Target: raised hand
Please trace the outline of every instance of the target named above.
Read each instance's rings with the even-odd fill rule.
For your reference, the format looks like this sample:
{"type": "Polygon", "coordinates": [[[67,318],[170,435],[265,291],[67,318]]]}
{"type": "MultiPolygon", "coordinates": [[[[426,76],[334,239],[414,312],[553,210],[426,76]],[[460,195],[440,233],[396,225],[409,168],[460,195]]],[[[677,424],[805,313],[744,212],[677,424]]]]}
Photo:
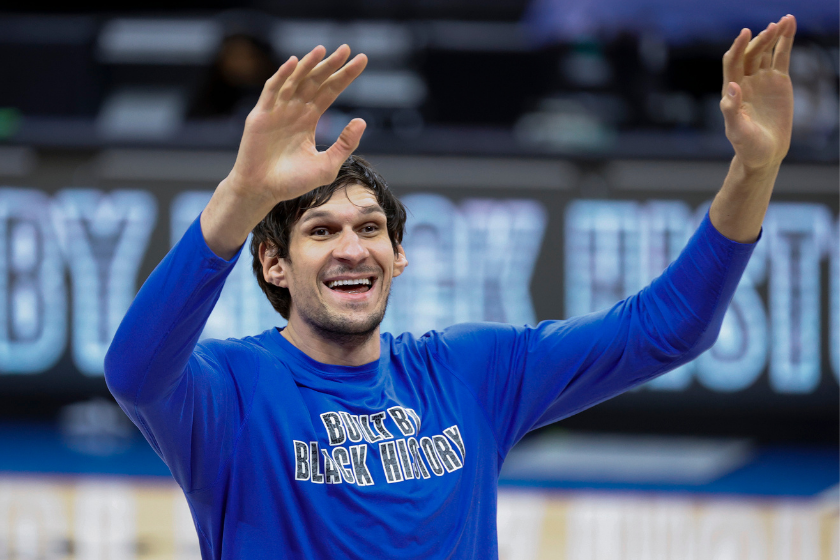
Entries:
{"type": "Polygon", "coordinates": [[[796,29],[796,21],[792,15],[787,15],[776,23],[772,23],[752,40],[749,29],[743,29],[723,58],[723,86],[720,106],[724,116],[727,136],[735,150],[736,156],[745,167],[754,169],[779,165],[789,149],[793,116],[793,91],[790,78],[788,74],[791,50],[796,29]]]}
{"type": "Polygon", "coordinates": [[[793,114],[793,88],[788,73],[791,50],[796,28],[795,18],[789,14],[776,23],[772,23],[752,40],[749,30],[743,29],[723,58],[723,82],[721,106],[726,126],[726,135],[735,149],[735,156],[731,162],[729,171],[721,189],[712,202],[709,214],[712,223],[719,232],[731,240],[744,243],[752,243],[758,238],[781,163],[788,151],[791,137],[793,114]]]}
{"type": "Polygon", "coordinates": [[[285,62],[266,83],[258,103],[248,116],[236,162],[229,178],[232,184],[248,193],[268,197],[274,203],[293,198],[334,180],[341,165],[359,144],[365,125],[362,119],[354,119],[344,129],[336,142],[324,152],[316,150],[315,133],[318,120],[340,94],[363,70],[368,61],[362,53],[345,65],[350,53],[348,45],[343,45],[325,60],[325,48],[319,45],[299,61],[294,56],[285,62]]]}
{"type": "Polygon", "coordinates": [[[202,232],[209,247],[220,257],[229,258],[233,256],[256,224],[279,202],[297,197],[319,186],[331,183],[336,177],[341,165],[358,146],[366,125],[362,119],[353,119],[344,129],[335,143],[325,151],[318,151],[315,142],[315,133],[318,120],[340,94],[365,68],[368,59],[361,53],[345,64],[350,55],[349,46],[343,45],[325,60],[325,47],[318,46],[300,60],[294,57],[285,62],[266,83],[257,104],[246,120],[243,136],[233,170],[220,184],[201,216],[202,232]]]}

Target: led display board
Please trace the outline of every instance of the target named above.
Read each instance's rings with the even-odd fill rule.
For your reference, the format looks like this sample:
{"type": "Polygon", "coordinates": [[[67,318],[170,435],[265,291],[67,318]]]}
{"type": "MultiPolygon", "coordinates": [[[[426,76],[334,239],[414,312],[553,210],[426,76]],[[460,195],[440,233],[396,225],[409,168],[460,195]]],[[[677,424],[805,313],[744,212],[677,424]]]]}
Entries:
{"type": "MultiPolygon", "coordinates": [[[[404,246],[411,265],[394,283],[383,330],[418,334],[462,321],[497,321],[524,325],[600,310],[643,288],[676,257],[709,207],[710,193],[686,192],[614,193],[596,198],[572,190],[448,188],[402,190],[394,186],[409,210],[404,246]]],[[[0,187],[0,391],[5,399],[63,398],[73,400],[104,393],[103,358],[115,331],[142,281],[193,221],[209,199],[213,185],[186,182],[134,181],[127,185],[105,184],[96,188],[40,184],[22,179],[0,187]]],[[[621,398],[624,407],[715,407],[800,408],[836,419],[840,355],[840,336],[840,263],[837,195],[777,195],[769,209],[761,239],[738,288],[716,345],[696,360],[621,398]]],[[[271,307],[254,280],[247,249],[230,276],[202,336],[215,338],[242,337],[285,324],[271,307]]]]}

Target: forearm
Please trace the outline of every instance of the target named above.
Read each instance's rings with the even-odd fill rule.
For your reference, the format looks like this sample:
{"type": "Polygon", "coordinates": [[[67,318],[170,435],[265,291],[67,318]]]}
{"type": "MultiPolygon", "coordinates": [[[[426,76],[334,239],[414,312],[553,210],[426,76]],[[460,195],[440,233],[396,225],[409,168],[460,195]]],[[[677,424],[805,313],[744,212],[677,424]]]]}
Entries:
{"type": "Polygon", "coordinates": [[[742,243],[751,243],[757,240],[770,199],[780,165],[774,164],[761,168],[747,168],[736,155],[730,164],[730,168],[721,189],[713,200],[709,213],[710,219],[715,228],[728,239],[742,243]]]}
{"type": "Polygon", "coordinates": [[[219,184],[207,206],[201,214],[201,229],[207,246],[218,256],[226,260],[232,259],[253,229],[273,207],[273,201],[269,198],[259,196],[237,186],[234,178],[229,176],[219,184]]]}
{"type": "MultiPolygon", "coordinates": [[[[498,394],[528,396],[520,405],[542,412],[539,418],[530,417],[518,427],[502,425],[501,430],[516,429],[517,433],[501,440],[514,441],[526,431],[564,418],[630,389],[693,359],[713,345],[720,330],[724,316],[755,245],[733,242],[722,234],[705,218],[678,258],[648,287],[608,309],[562,321],[546,321],[534,328],[525,328],[529,334],[528,343],[518,345],[511,361],[513,372],[521,372],[521,377],[500,375],[498,394]]],[[[514,409],[502,418],[521,413],[514,409]]]]}
{"type": "Polygon", "coordinates": [[[613,352],[620,362],[628,364],[631,376],[641,374],[645,378],[684,363],[711,347],[718,335],[724,316],[756,244],[733,242],[714,227],[709,216],[700,226],[676,260],[646,288],[620,303],[606,314],[603,326],[607,332],[618,328],[619,335],[600,338],[605,356],[613,352]]]}

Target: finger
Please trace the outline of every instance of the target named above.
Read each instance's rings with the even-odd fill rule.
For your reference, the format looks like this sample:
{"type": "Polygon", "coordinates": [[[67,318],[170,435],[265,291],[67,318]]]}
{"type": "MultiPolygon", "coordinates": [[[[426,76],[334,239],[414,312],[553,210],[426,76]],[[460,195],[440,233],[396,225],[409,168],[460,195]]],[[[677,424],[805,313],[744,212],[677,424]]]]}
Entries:
{"type": "Polygon", "coordinates": [[[323,46],[319,45],[301,59],[291,76],[285,82],[279,91],[278,97],[278,101],[288,101],[294,94],[299,84],[325,56],[326,50],[323,46]]]}
{"type": "Polygon", "coordinates": [[[338,71],[333,74],[323,83],[314,97],[313,102],[321,112],[325,111],[335,100],[362,72],[366,66],[368,58],[363,54],[359,54],[338,71]]]}
{"type": "Polygon", "coordinates": [[[259,110],[270,111],[274,106],[278,92],[297,66],[298,60],[296,57],[292,56],[283,64],[279,68],[266,82],[256,106],[259,110]]]}
{"type": "Polygon", "coordinates": [[[724,93],[728,82],[740,82],[744,74],[744,69],[743,65],[744,53],[751,38],[751,33],[749,29],[744,28],[735,39],[731,47],[723,56],[723,74],[724,76],[723,87],[724,93]]]}
{"type": "Polygon", "coordinates": [[[776,45],[772,65],[773,69],[788,75],[789,69],[790,55],[793,44],[796,31],[796,22],[795,17],[791,15],[787,15],[782,20],[780,24],[782,28],[779,39],[776,45]]]}
{"type": "Polygon", "coordinates": [[[348,60],[350,53],[350,48],[346,45],[341,45],[338,49],[327,58],[320,62],[299,85],[295,95],[301,99],[307,101],[312,99],[320,86],[348,60]]]}
{"type": "Polygon", "coordinates": [[[748,45],[744,55],[744,71],[745,75],[750,75],[755,73],[760,67],[762,56],[767,49],[771,49],[776,40],[778,29],[778,25],[774,22],[772,22],[752,40],[748,45]]]}
{"type": "MultiPolygon", "coordinates": [[[[759,68],[764,70],[770,69],[772,64],[773,48],[769,48],[763,52],[760,61],[759,68]]],[[[773,46],[775,47],[776,42],[773,46]]]]}
{"type": "Polygon", "coordinates": [[[778,35],[779,27],[774,21],[748,44],[744,57],[744,71],[745,75],[750,75],[755,73],[759,68],[764,51],[772,48],[776,41],[778,35]]]}
{"type": "Polygon", "coordinates": [[[777,22],[776,37],[772,44],[772,46],[764,51],[761,56],[760,69],[769,70],[772,66],[773,54],[784,29],[785,21],[784,17],[777,22]]]}
{"type": "Polygon", "coordinates": [[[337,170],[346,159],[355,151],[359,144],[363,133],[366,127],[366,122],[359,118],[355,118],[348,123],[336,141],[325,153],[330,163],[330,168],[337,170]]]}

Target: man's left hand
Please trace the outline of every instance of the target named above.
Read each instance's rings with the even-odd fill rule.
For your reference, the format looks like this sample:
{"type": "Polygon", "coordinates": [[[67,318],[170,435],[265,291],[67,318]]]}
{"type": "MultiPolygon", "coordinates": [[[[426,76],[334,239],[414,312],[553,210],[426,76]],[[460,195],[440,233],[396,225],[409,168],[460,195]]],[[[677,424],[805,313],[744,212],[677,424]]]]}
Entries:
{"type": "Polygon", "coordinates": [[[727,137],[734,147],[737,159],[748,169],[759,169],[779,165],[789,149],[793,116],[793,89],[788,73],[791,50],[796,29],[796,21],[792,15],[787,15],[776,23],[770,23],[768,27],[751,40],[751,32],[747,29],[743,29],[723,58],[723,88],[720,106],[724,116],[727,137]]]}

